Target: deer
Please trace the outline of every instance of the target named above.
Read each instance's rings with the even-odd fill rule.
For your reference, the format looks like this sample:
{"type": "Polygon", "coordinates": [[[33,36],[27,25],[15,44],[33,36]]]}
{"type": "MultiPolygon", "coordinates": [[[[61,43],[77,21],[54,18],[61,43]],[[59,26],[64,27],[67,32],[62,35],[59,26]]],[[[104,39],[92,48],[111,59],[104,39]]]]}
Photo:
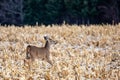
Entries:
{"type": "Polygon", "coordinates": [[[46,60],[49,64],[53,65],[51,60],[50,59],[50,45],[52,44],[56,44],[56,41],[54,41],[47,36],[44,36],[44,38],[45,42],[46,40],[45,45],[44,47],[37,47],[32,45],[28,45],[26,49],[26,59],[29,60],[29,58],[32,62],[36,59],[40,59],[39,58],[43,60],[46,60]]]}

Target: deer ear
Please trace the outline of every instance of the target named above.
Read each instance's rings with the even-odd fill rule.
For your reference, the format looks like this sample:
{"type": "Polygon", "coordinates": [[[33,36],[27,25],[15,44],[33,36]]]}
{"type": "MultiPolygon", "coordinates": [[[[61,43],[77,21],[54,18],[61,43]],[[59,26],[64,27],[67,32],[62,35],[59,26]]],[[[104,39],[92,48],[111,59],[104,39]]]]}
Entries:
{"type": "Polygon", "coordinates": [[[44,36],[45,41],[46,40],[46,36],[44,36]]]}
{"type": "Polygon", "coordinates": [[[44,36],[44,39],[47,40],[48,40],[48,36],[44,36]]]}

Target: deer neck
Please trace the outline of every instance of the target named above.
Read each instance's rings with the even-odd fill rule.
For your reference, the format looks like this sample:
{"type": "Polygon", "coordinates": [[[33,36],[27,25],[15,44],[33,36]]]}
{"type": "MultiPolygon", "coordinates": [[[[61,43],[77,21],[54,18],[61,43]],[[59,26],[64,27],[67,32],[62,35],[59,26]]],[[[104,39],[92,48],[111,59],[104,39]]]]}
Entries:
{"type": "Polygon", "coordinates": [[[50,45],[49,41],[46,41],[45,46],[46,49],[50,49],[50,45]]]}

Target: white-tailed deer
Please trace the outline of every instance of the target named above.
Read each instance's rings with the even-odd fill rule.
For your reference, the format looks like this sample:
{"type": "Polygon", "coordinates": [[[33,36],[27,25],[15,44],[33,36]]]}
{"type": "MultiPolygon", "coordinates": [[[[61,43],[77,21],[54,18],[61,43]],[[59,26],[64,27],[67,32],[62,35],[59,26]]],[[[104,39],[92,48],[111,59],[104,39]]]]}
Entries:
{"type": "Polygon", "coordinates": [[[31,59],[31,61],[35,61],[34,60],[39,58],[43,60],[45,60],[52,65],[53,65],[51,60],[50,59],[50,45],[54,43],[55,45],[56,43],[56,42],[46,36],[44,36],[44,38],[46,41],[45,46],[43,47],[38,47],[30,45],[27,46],[26,51],[26,59],[31,59]]]}

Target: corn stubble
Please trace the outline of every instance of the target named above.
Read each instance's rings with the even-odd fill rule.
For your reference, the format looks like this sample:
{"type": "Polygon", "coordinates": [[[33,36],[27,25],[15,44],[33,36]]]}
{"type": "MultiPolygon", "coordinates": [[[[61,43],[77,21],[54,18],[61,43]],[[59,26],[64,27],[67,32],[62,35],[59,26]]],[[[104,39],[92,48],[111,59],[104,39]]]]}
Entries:
{"type": "Polygon", "coordinates": [[[33,26],[35,27],[25,26],[24,28],[20,27],[10,26],[8,27],[0,26],[0,80],[88,80],[86,79],[95,80],[117,80],[120,76],[120,25],[113,26],[111,25],[102,25],[104,26],[98,25],[85,26],[83,25],[79,26],[75,25],[69,26],[71,25],[62,25],[60,26],[56,25],[52,25],[52,27],[48,26],[40,25],[42,26],[33,26]],[[39,47],[44,46],[45,40],[44,42],[43,35],[47,35],[51,37],[52,39],[57,41],[57,44],[51,46],[50,53],[51,51],[51,59],[53,63],[53,66],[49,65],[47,62],[40,60],[35,61],[32,65],[31,69],[29,69],[27,64],[25,65],[24,66],[24,61],[26,52],[26,48],[28,44],[31,44],[39,47]]]}

